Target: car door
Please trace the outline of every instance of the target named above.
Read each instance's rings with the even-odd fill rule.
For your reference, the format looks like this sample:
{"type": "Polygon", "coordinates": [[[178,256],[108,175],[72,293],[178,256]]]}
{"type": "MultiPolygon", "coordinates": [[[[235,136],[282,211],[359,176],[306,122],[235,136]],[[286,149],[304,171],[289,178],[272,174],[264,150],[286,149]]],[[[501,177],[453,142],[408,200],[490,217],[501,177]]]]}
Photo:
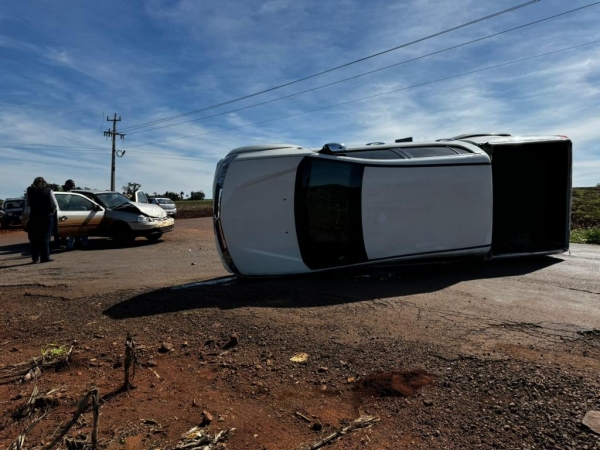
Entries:
{"type": "Polygon", "coordinates": [[[142,191],[137,191],[134,193],[134,197],[132,200],[139,203],[151,203],[148,198],[146,194],[142,191]]]}
{"type": "Polygon", "coordinates": [[[74,237],[79,236],[87,236],[100,235],[100,227],[105,211],[102,207],[81,194],[65,192],[56,192],[55,195],[59,208],[57,212],[59,233],[61,237],[70,236],[74,237]]]}

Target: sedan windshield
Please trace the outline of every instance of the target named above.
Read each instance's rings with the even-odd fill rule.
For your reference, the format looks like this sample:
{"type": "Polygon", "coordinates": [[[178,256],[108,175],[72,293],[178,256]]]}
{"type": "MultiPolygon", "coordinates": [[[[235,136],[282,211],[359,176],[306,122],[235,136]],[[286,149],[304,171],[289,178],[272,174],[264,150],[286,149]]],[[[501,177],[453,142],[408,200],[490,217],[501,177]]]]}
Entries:
{"type": "Polygon", "coordinates": [[[363,262],[367,260],[362,233],[361,201],[362,178],[364,169],[362,165],[338,161],[324,160],[313,158],[307,158],[299,165],[296,187],[296,225],[300,249],[304,263],[313,270],[322,268],[342,266],[363,262]]]}
{"type": "Polygon", "coordinates": [[[121,205],[125,204],[130,203],[130,200],[122,194],[110,192],[111,193],[104,193],[96,194],[98,201],[105,207],[109,209],[113,209],[121,205]]]}

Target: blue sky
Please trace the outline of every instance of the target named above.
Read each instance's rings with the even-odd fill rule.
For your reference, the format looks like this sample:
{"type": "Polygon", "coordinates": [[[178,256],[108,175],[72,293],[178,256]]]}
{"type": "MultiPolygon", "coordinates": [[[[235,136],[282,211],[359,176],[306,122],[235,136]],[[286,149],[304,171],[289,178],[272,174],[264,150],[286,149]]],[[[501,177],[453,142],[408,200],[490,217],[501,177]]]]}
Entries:
{"type": "Polygon", "coordinates": [[[154,125],[155,129],[130,127],[210,106],[280,85],[465,23],[520,4],[527,0],[421,0],[387,1],[341,0],[336,2],[276,0],[166,1],[146,0],[90,2],[25,0],[1,4],[0,18],[0,198],[20,195],[37,175],[59,184],[72,177],[79,186],[104,189],[110,186],[110,143],[101,133],[109,127],[106,116],[116,113],[122,117],[117,129],[128,135],[117,147],[126,150],[125,157],[117,159],[116,187],[135,180],[148,192],[203,190],[210,197],[215,163],[234,147],[261,143],[286,142],[319,149],[326,142],[357,144],[412,136],[417,140],[431,140],[471,132],[505,132],[513,134],[564,134],[574,141],[574,186],[594,186],[600,181],[600,42],[488,70],[482,69],[600,40],[600,4],[547,21],[327,87],[259,106],[251,106],[382,68],[593,3],[585,0],[543,0],[512,12],[305,81],[224,106],[154,125]]]}

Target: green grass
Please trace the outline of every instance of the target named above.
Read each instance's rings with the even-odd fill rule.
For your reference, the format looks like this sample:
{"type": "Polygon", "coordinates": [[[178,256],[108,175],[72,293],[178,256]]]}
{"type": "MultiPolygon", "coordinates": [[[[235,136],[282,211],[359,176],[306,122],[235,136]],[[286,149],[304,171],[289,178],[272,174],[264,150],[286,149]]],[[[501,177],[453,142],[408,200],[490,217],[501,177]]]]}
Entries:
{"type": "Polygon", "coordinates": [[[571,231],[571,235],[570,239],[572,243],[596,244],[600,246],[600,228],[593,228],[591,229],[575,229],[571,231]]]}
{"type": "Polygon", "coordinates": [[[585,188],[573,188],[571,227],[571,242],[576,243],[583,243],[600,245],[600,188],[596,187],[587,187],[585,188]]]}

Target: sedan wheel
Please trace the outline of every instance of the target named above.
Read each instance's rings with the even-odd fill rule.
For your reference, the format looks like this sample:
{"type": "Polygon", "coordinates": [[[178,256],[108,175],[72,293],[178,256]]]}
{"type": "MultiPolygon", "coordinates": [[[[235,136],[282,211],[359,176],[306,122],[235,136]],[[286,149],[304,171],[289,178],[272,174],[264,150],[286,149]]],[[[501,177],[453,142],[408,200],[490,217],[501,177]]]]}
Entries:
{"type": "Polygon", "coordinates": [[[111,231],[111,238],[119,245],[128,245],[132,243],[136,239],[132,232],[130,228],[127,224],[120,222],[122,223],[117,223],[112,226],[111,231]]]}

